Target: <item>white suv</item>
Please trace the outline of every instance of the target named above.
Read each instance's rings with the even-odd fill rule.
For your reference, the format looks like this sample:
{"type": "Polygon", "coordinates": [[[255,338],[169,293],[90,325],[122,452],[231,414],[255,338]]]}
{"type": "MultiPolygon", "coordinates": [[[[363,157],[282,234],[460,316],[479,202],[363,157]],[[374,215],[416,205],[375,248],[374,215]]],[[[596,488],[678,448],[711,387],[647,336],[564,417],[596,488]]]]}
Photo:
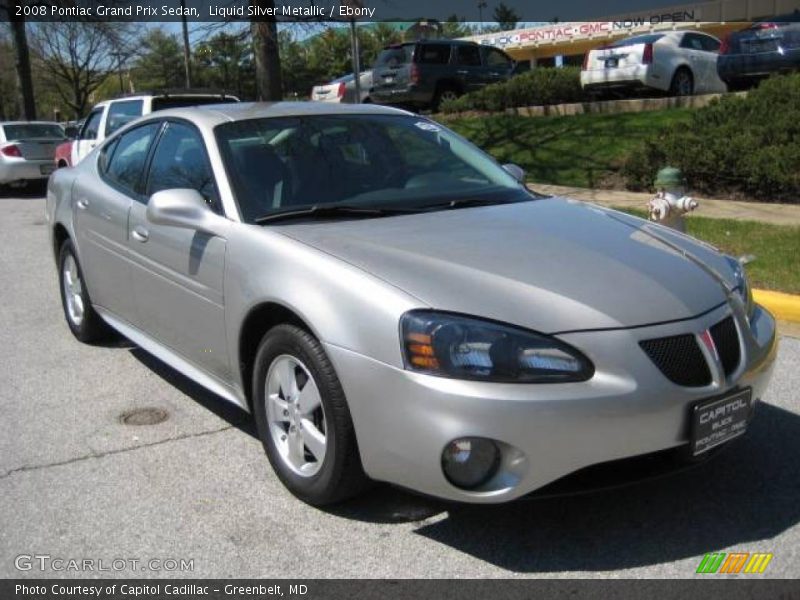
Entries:
{"type": "Polygon", "coordinates": [[[98,103],[86,118],[77,138],[73,143],[69,154],[72,167],[77,164],[96,146],[116,130],[141,116],[160,110],[190,106],[220,103],[230,103],[240,101],[234,96],[221,93],[178,91],[173,93],[167,92],[138,94],[98,103]]]}

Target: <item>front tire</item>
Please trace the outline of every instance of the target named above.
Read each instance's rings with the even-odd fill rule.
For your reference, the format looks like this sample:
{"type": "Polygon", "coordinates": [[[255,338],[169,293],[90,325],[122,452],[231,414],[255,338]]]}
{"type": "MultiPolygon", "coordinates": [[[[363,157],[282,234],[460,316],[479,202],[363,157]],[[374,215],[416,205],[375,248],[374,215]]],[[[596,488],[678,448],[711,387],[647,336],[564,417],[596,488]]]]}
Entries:
{"type": "Polygon", "coordinates": [[[90,343],[102,340],[108,337],[110,333],[110,329],[94,309],[84,280],[82,271],[73,244],[68,238],[61,246],[59,254],[59,279],[62,305],[67,323],[74,336],[81,342],[90,343]]]}
{"type": "Polygon", "coordinates": [[[338,502],[356,495],[367,486],[368,480],[361,465],[354,429],[343,390],[336,374],[320,343],[308,332],[296,326],[285,324],[268,330],[261,342],[256,355],[253,377],[253,406],[259,436],[274,471],[289,491],[308,504],[319,506],[338,502]]]}

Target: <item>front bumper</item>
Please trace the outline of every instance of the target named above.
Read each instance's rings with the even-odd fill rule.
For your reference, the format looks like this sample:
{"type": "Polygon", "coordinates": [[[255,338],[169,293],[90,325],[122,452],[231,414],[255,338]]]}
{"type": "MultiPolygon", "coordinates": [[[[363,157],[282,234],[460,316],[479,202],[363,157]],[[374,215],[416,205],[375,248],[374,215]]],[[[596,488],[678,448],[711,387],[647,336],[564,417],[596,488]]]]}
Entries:
{"type": "Polygon", "coordinates": [[[352,415],[364,469],[370,477],[450,500],[478,503],[503,502],[518,498],[583,467],[616,459],[641,455],[688,444],[690,404],[739,387],[752,387],[754,399],[761,399],[769,379],[777,348],[775,321],[765,309],[757,307],[750,324],[730,306],[724,305],[701,317],[677,323],[624,330],[579,332],[558,336],[582,351],[595,363],[596,374],[587,382],[565,384],[501,384],[454,380],[409,372],[330,344],[326,348],[342,383],[352,415]],[[741,363],[728,379],[702,388],[679,387],[667,380],[637,344],[640,340],[704,331],[733,312],[740,332],[741,363]],[[503,452],[499,474],[483,490],[467,491],[455,487],[445,478],[441,466],[442,449],[454,438],[477,435],[499,441],[503,452]]]}
{"type": "Polygon", "coordinates": [[[24,181],[47,179],[51,173],[55,170],[55,165],[53,159],[43,160],[35,160],[13,159],[0,161],[0,184],[5,184],[24,181]]]}

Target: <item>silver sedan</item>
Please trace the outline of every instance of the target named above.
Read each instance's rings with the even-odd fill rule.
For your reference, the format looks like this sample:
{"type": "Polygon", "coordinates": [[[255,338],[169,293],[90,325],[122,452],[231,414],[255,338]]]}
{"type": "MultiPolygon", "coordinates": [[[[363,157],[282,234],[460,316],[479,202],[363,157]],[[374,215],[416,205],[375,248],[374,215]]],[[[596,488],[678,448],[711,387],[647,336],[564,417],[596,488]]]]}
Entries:
{"type": "Polygon", "coordinates": [[[55,169],[54,159],[56,147],[67,140],[64,131],[59,124],[47,122],[1,122],[0,127],[0,185],[19,185],[35,180],[45,180],[55,169]]]}
{"type": "Polygon", "coordinates": [[[209,106],[165,111],[142,118],[111,136],[77,167],[58,170],[48,182],[47,211],[67,325],[79,340],[92,343],[114,329],[203,386],[252,413],[271,466],[288,489],[304,501],[319,505],[348,498],[376,479],[455,501],[486,503],[513,500],[590,465],[667,451],[692,462],[710,456],[746,431],[767,386],[777,347],[773,316],[754,303],[740,262],[699,241],[631,216],[565,198],[543,197],[527,190],[519,167],[502,167],[473,145],[431,120],[386,107],[300,103],[209,106]]]}

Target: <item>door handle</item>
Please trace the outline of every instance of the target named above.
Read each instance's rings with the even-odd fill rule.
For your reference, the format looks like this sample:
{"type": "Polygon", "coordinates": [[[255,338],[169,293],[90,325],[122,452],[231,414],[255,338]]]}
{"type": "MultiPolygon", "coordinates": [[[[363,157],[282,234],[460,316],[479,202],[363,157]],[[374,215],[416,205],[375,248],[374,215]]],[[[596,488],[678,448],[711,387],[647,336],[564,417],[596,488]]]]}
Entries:
{"type": "Polygon", "coordinates": [[[86,210],[88,208],[89,204],[88,200],[84,199],[79,199],[76,203],[77,207],[82,210],[86,210]]]}
{"type": "Polygon", "coordinates": [[[132,237],[136,240],[143,243],[147,242],[149,238],[149,233],[147,229],[142,226],[136,226],[132,232],[132,237]]]}

